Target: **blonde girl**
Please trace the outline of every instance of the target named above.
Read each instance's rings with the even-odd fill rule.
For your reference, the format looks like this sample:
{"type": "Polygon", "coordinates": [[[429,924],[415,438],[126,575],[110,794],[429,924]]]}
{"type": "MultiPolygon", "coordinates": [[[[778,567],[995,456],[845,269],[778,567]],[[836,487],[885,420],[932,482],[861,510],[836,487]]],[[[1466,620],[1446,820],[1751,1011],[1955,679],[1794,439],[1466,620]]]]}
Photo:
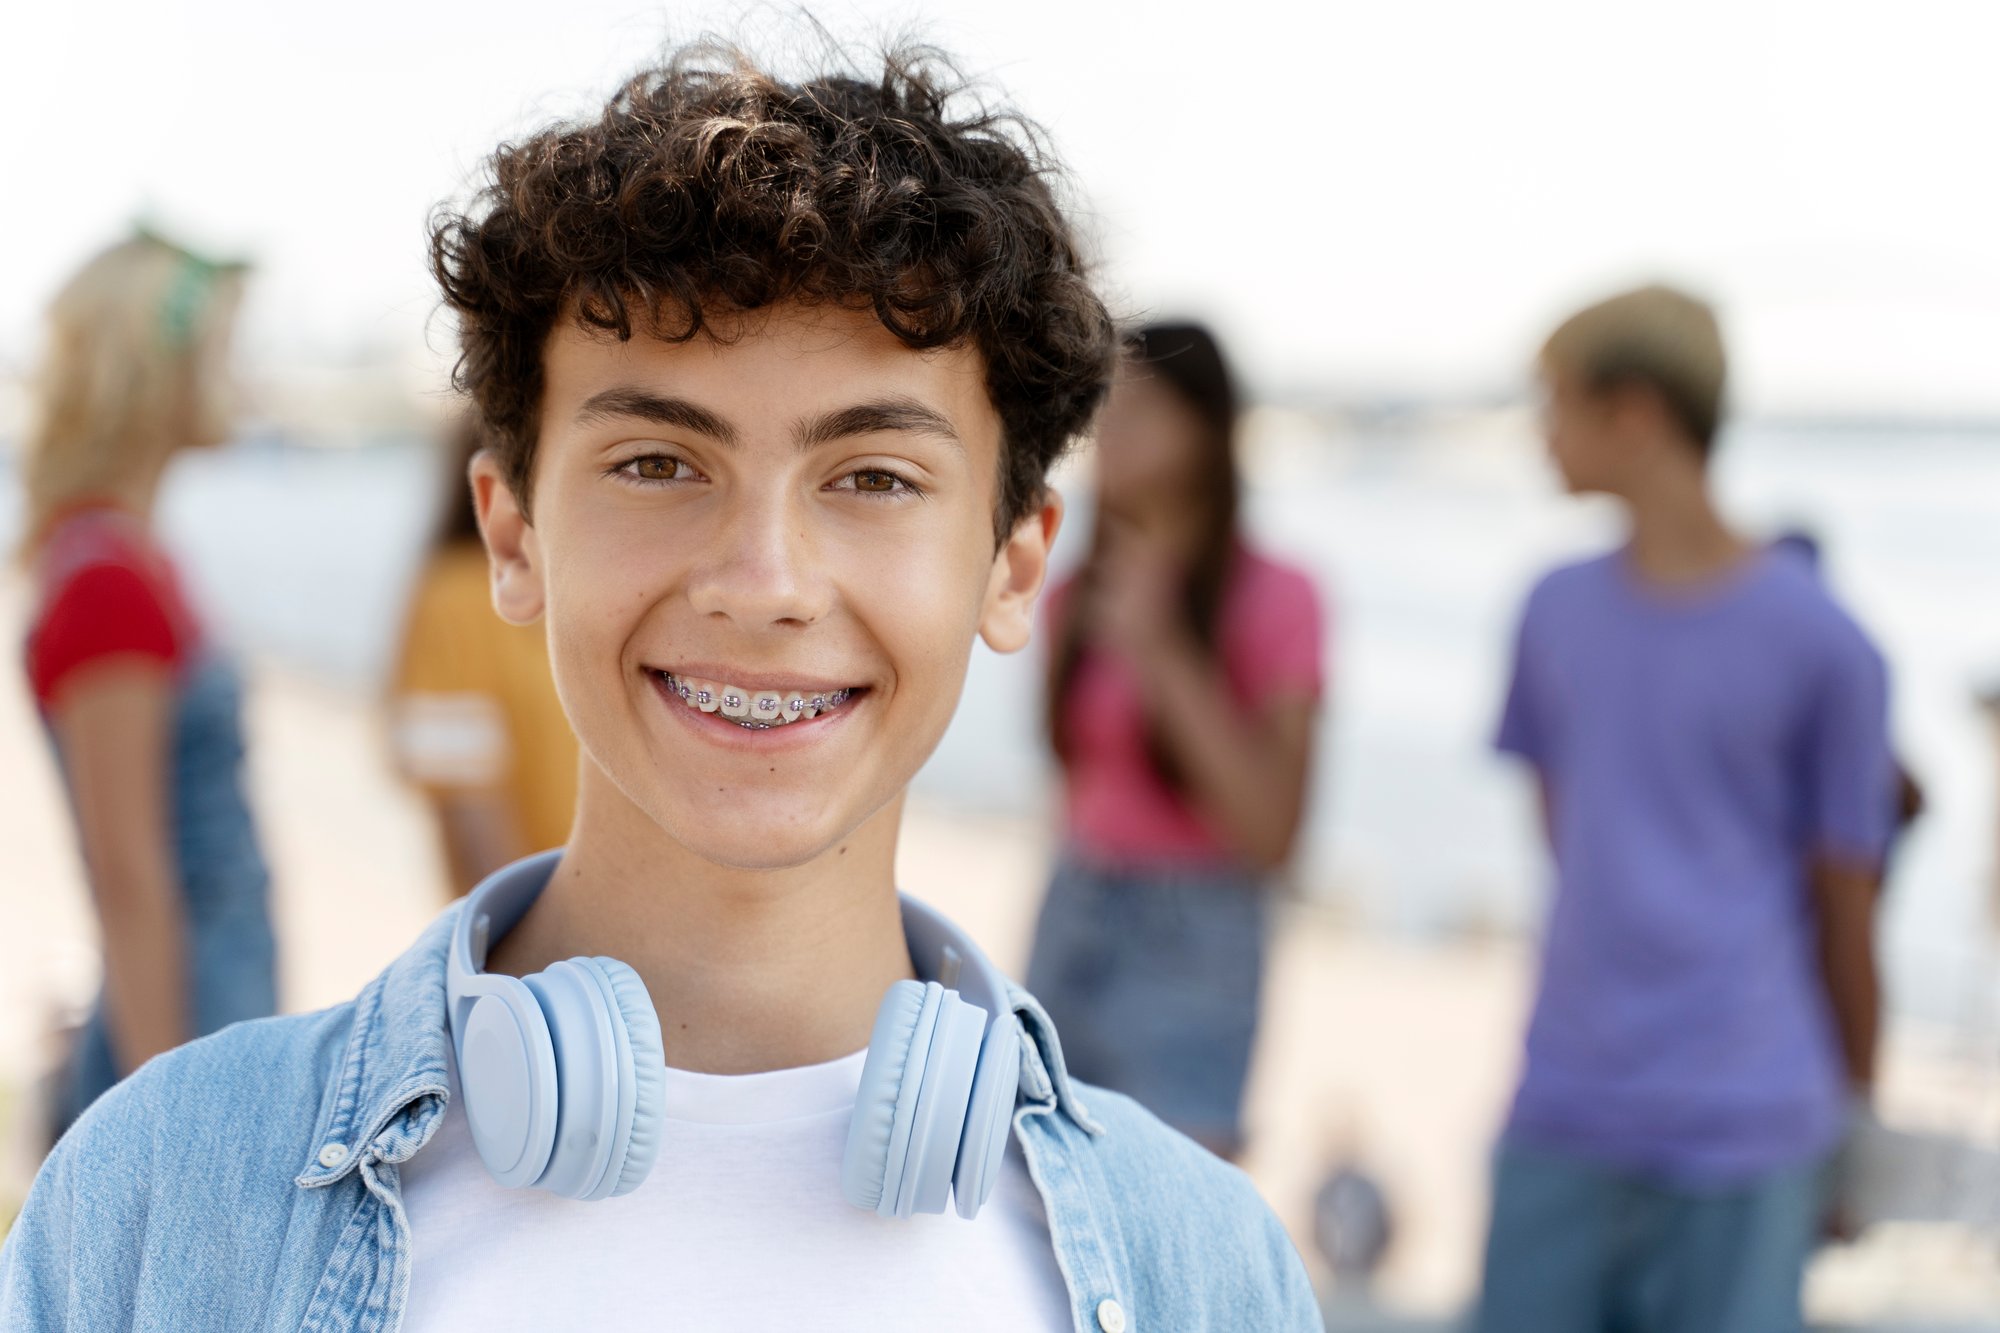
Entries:
{"type": "Polygon", "coordinates": [[[228,435],[228,347],[242,290],[243,266],[206,259],[153,233],[142,232],[92,257],[55,297],[24,468],[29,536],[23,554],[33,571],[36,595],[25,651],[26,672],[62,774],[100,931],[104,962],[101,995],[77,1042],[53,1111],[58,1132],[122,1075],[177,1043],[275,1010],[274,946],[267,908],[267,874],[242,791],[238,679],[202,630],[151,527],[155,496],[166,465],[181,450],[218,444],[228,435]]]}

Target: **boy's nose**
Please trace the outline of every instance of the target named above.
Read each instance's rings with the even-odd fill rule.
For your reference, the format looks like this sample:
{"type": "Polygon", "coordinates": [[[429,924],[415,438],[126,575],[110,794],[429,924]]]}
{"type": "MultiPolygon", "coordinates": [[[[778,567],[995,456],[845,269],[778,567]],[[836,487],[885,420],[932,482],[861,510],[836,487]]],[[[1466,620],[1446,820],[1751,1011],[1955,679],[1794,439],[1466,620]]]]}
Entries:
{"type": "Polygon", "coordinates": [[[765,496],[734,505],[706,544],[689,585],[689,598],[697,613],[726,617],[748,630],[783,624],[809,625],[820,619],[828,611],[831,585],[818,558],[809,517],[784,497],[765,496]]]}

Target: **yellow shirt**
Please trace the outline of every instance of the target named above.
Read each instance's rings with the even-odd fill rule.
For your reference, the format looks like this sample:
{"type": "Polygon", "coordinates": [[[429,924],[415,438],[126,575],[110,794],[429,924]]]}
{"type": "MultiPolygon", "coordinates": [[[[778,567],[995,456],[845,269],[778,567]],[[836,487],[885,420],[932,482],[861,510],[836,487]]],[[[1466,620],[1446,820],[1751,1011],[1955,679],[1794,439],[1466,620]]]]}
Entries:
{"type": "Polygon", "coordinates": [[[440,548],[419,579],[407,621],[393,709],[394,747],[405,772],[431,793],[498,788],[510,796],[522,841],[530,850],[556,847],[567,841],[576,802],[578,747],[554,689],[542,629],[508,624],[492,609],[486,553],[477,542],[440,548]]]}

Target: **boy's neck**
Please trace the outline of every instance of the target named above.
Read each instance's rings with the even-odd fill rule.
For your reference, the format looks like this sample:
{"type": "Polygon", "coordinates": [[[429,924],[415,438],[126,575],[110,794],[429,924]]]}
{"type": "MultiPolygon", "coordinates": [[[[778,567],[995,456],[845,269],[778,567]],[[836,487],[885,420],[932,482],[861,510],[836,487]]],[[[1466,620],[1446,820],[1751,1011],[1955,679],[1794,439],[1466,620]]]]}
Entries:
{"type": "Polygon", "coordinates": [[[900,796],[836,846],[807,864],[774,870],[745,870],[702,861],[631,805],[586,758],[576,825],[554,877],[525,917],[493,948],[487,970],[521,976],[576,955],[609,955],[632,967],[644,982],[659,1015],[668,1066],[697,1072],[737,1074],[804,1066],[845,1057],[867,1046],[879,1004],[892,982],[914,976],[895,890],[893,864],[902,803],[900,796]]]}
{"type": "Polygon", "coordinates": [[[1662,468],[1620,497],[1632,522],[1628,554],[1634,570],[1647,581],[1666,586],[1699,584],[1722,574],[1741,562],[1752,546],[1727,525],[1715,507],[1708,488],[1705,468],[1696,465],[1662,468]]]}

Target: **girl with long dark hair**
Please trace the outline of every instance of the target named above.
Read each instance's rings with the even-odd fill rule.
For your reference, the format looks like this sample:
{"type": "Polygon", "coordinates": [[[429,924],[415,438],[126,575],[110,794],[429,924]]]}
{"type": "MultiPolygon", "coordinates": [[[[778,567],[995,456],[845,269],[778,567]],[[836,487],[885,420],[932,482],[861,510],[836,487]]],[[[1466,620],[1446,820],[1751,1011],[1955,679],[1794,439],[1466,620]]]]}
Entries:
{"type": "Polygon", "coordinates": [[[1080,572],[1050,596],[1053,636],[1047,726],[1065,777],[1065,847],[1038,924],[1029,985],[1059,1023],[1071,1069],[1081,1077],[1132,1095],[1177,1128],[1225,1157],[1242,1150],[1241,1101],[1255,1029],[1265,947],[1270,877],[1290,855],[1301,817],[1321,680],[1321,615],[1309,577],[1250,548],[1239,530],[1239,487],[1234,455],[1238,402],[1229,372],[1212,334],[1193,324],[1152,324],[1135,331],[1098,425],[1097,514],[1090,553],[1080,572]]]}

